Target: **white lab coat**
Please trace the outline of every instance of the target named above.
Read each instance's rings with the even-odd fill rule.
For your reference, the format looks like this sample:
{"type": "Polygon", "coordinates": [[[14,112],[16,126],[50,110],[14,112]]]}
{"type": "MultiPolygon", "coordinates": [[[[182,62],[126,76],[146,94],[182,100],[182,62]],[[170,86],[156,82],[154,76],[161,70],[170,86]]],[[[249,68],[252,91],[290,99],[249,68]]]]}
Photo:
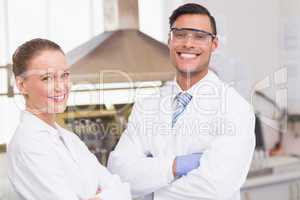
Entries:
{"type": "Polygon", "coordinates": [[[120,175],[123,180],[130,182],[133,196],[138,197],[143,196],[147,199],[164,200],[240,200],[240,189],[246,178],[250,165],[255,145],[254,125],[255,121],[254,114],[250,105],[231,87],[223,83],[213,72],[209,71],[207,75],[190,89],[188,91],[193,97],[186,109],[176,122],[175,127],[171,129],[172,116],[174,109],[174,98],[180,90],[175,81],[164,86],[154,95],[136,102],[129,120],[128,126],[121,138],[115,150],[110,154],[108,166],[109,170],[120,175]],[[200,167],[178,179],[174,179],[172,172],[172,166],[175,156],[188,154],[202,151],[203,155],[200,160],[200,167]]]}
{"type": "Polygon", "coordinates": [[[131,199],[128,184],[122,184],[118,176],[110,174],[107,169],[100,164],[92,153],[90,153],[84,143],[73,133],[56,125],[57,129],[50,126],[29,112],[24,111],[21,117],[21,121],[8,147],[8,176],[14,188],[19,195],[21,199],[32,200],[85,200],[96,195],[97,190],[101,189],[101,195],[103,200],[127,200],[131,199]]]}

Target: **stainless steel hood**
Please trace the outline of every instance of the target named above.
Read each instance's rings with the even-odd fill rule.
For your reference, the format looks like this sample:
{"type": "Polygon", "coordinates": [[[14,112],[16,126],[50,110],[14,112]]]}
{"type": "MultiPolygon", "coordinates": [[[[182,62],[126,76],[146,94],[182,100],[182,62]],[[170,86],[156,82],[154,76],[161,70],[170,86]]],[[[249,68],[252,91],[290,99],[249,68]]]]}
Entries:
{"type": "Polygon", "coordinates": [[[104,1],[104,6],[105,32],[87,42],[69,53],[68,57],[71,63],[74,84],[89,83],[110,83],[117,82],[140,81],[165,81],[173,79],[174,75],[174,70],[169,59],[169,51],[166,45],[150,37],[138,30],[138,0],[111,0],[109,1],[104,1]]]}

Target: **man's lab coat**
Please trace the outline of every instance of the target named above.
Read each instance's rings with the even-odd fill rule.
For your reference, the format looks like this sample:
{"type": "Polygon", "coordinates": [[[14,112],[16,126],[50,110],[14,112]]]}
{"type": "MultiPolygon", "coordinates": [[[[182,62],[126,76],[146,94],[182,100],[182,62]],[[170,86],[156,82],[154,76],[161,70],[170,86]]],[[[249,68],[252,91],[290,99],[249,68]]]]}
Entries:
{"type": "Polygon", "coordinates": [[[174,98],[181,90],[175,81],[160,88],[155,94],[137,101],[134,106],[127,128],[123,134],[116,148],[110,155],[108,169],[117,174],[125,181],[130,182],[132,191],[134,197],[153,198],[157,200],[240,200],[240,189],[246,178],[250,165],[255,145],[254,125],[255,121],[254,114],[250,105],[231,87],[221,81],[211,70],[206,76],[187,91],[193,98],[177,121],[174,128],[171,127],[174,108],[174,98]],[[174,157],[198,152],[203,153],[200,162],[200,167],[190,172],[185,176],[178,178],[173,177],[172,168],[174,157]]]}

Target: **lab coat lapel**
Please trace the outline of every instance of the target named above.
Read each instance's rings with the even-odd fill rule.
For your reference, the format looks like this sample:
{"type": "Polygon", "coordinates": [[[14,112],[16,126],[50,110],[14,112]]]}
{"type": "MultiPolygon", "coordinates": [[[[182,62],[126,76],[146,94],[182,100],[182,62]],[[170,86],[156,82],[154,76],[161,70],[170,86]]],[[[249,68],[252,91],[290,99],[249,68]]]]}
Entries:
{"type": "Polygon", "coordinates": [[[72,144],[72,140],[68,134],[74,134],[69,132],[68,132],[59,126],[57,125],[60,137],[61,137],[62,141],[68,150],[71,155],[73,160],[76,162],[78,162],[78,157],[76,151],[76,150],[73,143],[72,144]]]}
{"type": "Polygon", "coordinates": [[[173,110],[172,103],[174,94],[173,89],[169,89],[168,87],[174,88],[173,87],[175,86],[171,85],[167,85],[166,88],[162,88],[161,95],[161,97],[159,101],[159,115],[158,119],[161,125],[161,126],[165,127],[164,130],[170,130],[166,132],[168,133],[162,133],[165,134],[169,134],[170,131],[172,126],[172,120],[173,110]],[[161,124],[162,123],[164,124],[161,124]]]}
{"type": "Polygon", "coordinates": [[[45,122],[32,113],[26,110],[22,112],[21,117],[21,122],[29,125],[31,131],[27,133],[33,134],[31,133],[39,133],[40,131],[47,132],[53,135],[57,135],[57,130],[49,125],[45,122]]]}
{"type": "Polygon", "coordinates": [[[153,156],[158,156],[162,152],[164,152],[162,156],[173,155],[170,151],[169,144],[172,144],[173,137],[171,125],[171,117],[172,113],[171,100],[169,93],[169,85],[165,85],[161,88],[160,93],[158,97],[155,101],[155,105],[152,110],[148,113],[148,118],[154,120],[150,123],[153,125],[146,130],[148,134],[153,136],[154,137],[149,137],[149,141],[151,145],[151,149],[149,150],[153,156]]]}

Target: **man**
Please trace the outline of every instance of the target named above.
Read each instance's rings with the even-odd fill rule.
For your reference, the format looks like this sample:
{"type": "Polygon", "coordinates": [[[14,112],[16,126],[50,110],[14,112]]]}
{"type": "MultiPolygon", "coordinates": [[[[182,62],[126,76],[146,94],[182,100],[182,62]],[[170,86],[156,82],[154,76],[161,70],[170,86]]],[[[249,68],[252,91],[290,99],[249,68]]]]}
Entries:
{"type": "Polygon", "coordinates": [[[128,126],[121,138],[114,152],[110,155],[108,167],[114,173],[119,174],[124,181],[130,182],[134,197],[143,197],[158,200],[240,200],[240,189],[245,180],[250,164],[255,145],[254,132],[254,114],[249,104],[231,87],[222,82],[209,68],[209,63],[212,53],[218,46],[217,34],[215,21],[207,9],[197,4],[185,4],[174,11],[170,18],[170,31],[168,44],[170,51],[170,57],[177,71],[176,78],[171,84],[166,84],[154,95],[136,102],[129,120],[128,126]]]}

